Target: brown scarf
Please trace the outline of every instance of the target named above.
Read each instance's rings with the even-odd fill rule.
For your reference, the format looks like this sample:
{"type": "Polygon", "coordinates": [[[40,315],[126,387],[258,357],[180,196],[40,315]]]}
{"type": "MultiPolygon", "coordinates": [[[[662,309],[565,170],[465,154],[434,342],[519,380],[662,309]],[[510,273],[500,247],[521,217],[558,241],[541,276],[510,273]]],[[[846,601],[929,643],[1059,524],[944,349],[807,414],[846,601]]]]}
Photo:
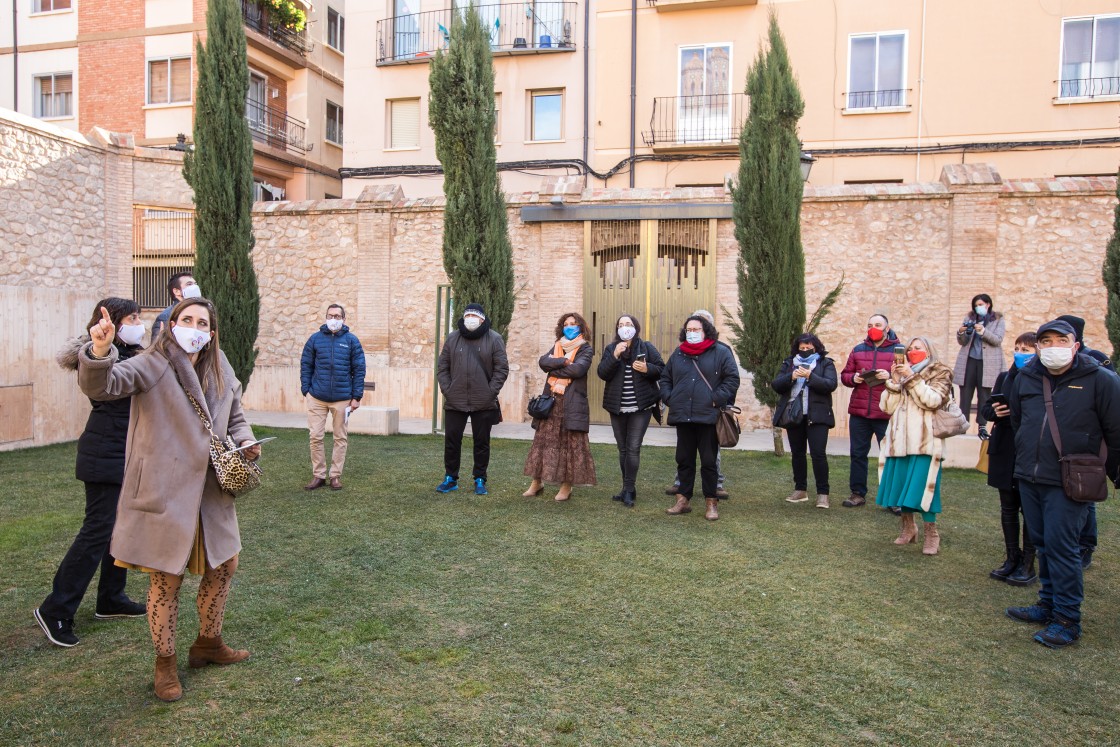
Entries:
{"type": "MultiPolygon", "coordinates": [[[[573,362],[580,347],[586,343],[582,336],[578,336],[572,340],[562,338],[554,345],[553,357],[566,357],[569,363],[573,362]]],[[[547,380],[551,390],[555,394],[561,395],[565,392],[567,385],[571,382],[570,378],[559,377],[550,375],[547,380]]]]}

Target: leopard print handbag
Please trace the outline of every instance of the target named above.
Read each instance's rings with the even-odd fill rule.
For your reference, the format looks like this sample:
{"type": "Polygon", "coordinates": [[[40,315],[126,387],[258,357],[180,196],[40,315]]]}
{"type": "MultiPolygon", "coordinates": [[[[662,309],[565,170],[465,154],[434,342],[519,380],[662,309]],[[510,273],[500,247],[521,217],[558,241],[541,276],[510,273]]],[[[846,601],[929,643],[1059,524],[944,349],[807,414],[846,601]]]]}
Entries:
{"type": "Polygon", "coordinates": [[[244,495],[259,487],[261,483],[262,471],[258,464],[245,458],[243,451],[239,451],[232,437],[228,435],[222,440],[212,430],[210,422],[193,396],[186,393],[210,436],[209,452],[211,465],[213,466],[219,484],[224,491],[236,497],[244,495]]]}

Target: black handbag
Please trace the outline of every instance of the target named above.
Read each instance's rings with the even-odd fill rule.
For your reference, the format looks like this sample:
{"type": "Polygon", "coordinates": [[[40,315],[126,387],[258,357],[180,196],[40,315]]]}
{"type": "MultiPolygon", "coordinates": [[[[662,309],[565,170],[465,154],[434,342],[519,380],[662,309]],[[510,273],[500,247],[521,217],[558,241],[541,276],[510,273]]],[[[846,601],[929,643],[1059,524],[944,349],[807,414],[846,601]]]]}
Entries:
{"type": "Polygon", "coordinates": [[[1107,445],[1102,437],[1099,455],[1093,454],[1081,454],[1063,455],[1060,433],[1056,423],[1050,380],[1044,376],[1043,381],[1044,400],[1050,432],[1059,456],[1063,491],[1070,500],[1081,502],[1100,502],[1107,499],[1109,492],[1109,480],[1106,472],[1107,452],[1107,445]]]}
{"type": "Polygon", "coordinates": [[[555,403],[555,397],[550,394],[541,394],[530,399],[528,405],[528,413],[532,418],[542,420],[548,419],[555,403]]]}
{"type": "Polygon", "coordinates": [[[787,428],[794,426],[800,426],[804,421],[805,415],[802,398],[800,395],[790,398],[784,408],[775,412],[773,423],[776,427],[787,428]]]}

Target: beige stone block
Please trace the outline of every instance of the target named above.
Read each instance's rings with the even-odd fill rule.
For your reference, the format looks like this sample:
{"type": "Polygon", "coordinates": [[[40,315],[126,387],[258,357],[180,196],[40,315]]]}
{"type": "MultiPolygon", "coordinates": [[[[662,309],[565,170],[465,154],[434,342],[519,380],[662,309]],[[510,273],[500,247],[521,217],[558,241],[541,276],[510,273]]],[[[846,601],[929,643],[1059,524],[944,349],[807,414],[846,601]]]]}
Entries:
{"type": "Polygon", "coordinates": [[[391,407],[363,406],[356,411],[351,413],[348,423],[348,429],[350,433],[355,433],[375,435],[394,435],[399,433],[399,408],[391,407]]]}

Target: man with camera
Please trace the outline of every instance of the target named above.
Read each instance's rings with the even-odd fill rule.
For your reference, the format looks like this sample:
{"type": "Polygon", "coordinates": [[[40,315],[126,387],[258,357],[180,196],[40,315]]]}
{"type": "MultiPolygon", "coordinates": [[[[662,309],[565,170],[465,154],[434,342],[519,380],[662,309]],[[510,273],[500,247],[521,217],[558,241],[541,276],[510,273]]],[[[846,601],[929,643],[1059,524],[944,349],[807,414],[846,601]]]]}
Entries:
{"type": "Polygon", "coordinates": [[[1007,615],[1013,619],[1047,626],[1034,635],[1035,641],[1055,649],[1075,643],[1081,636],[1081,604],[1084,592],[1079,537],[1089,513],[1090,500],[1101,496],[1078,495],[1081,486],[1093,483],[1094,473],[1088,472],[1075,479],[1076,462],[1092,461],[1093,454],[1103,458],[1104,476],[1096,466],[1096,475],[1115,483],[1120,479],[1120,379],[1080,350],[1075,330],[1068,322],[1058,319],[1042,324],[1037,333],[1038,357],[1022,368],[1009,393],[1009,413],[1015,434],[1015,476],[1018,481],[1024,517],[1037,550],[1041,588],[1035,605],[1007,608],[1007,615]]]}
{"type": "Polygon", "coordinates": [[[842,502],[844,507],[860,507],[866,504],[868,460],[872,436],[880,443],[885,435],[890,415],[881,411],[880,402],[885,382],[890,376],[889,371],[893,363],[894,348],[899,342],[885,315],[875,314],[868,319],[866,338],[851,351],[841,375],[842,384],[853,389],[849,405],[850,473],[850,497],[842,502]]]}

